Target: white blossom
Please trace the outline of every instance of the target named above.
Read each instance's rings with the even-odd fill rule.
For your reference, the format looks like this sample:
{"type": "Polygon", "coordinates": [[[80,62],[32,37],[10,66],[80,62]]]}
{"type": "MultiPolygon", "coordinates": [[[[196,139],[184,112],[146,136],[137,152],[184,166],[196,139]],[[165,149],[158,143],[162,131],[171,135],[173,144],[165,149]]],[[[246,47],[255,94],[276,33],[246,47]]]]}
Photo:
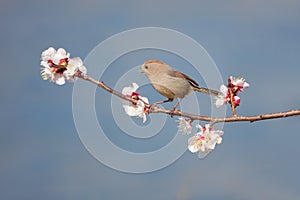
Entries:
{"type": "MultiPolygon", "coordinates": [[[[143,123],[145,123],[147,118],[146,115],[145,109],[145,105],[143,101],[139,100],[138,101],[136,105],[133,104],[123,105],[123,107],[127,115],[131,116],[135,116],[143,119],[143,123]]],[[[144,100],[146,100],[145,98],[144,100]]]]}
{"type": "Polygon", "coordinates": [[[218,96],[214,97],[216,98],[216,100],[215,104],[217,108],[218,108],[226,104],[227,103],[227,99],[229,95],[228,93],[228,89],[225,85],[221,85],[220,88],[220,92],[221,92],[218,96]]]}
{"type": "Polygon", "coordinates": [[[41,75],[43,79],[44,80],[48,80],[55,83],[59,85],[64,85],[66,80],[73,82],[76,80],[76,74],[79,70],[82,73],[86,73],[87,71],[83,64],[82,60],[78,57],[74,58],[70,58],[70,54],[66,52],[66,50],[62,48],[60,48],[56,50],[52,47],[51,47],[41,53],[41,64],[42,66],[41,71],[41,75]]]}
{"type": "Polygon", "coordinates": [[[125,87],[123,88],[122,93],[123,94],[128,96],[132,95],[133,92],[137,92],[136,91],[139,87],[137,83],[133,82],[135,83],[132,83],[132,88],[131,86],[125,87]]]}
{"type": "Polygon", "coordinates": [[[236,77],[238,78],[231,76],[230,75],[229,79],[231,83],[236,90],[241,92],[242,90],[243,92],[243,89],[250,87],[249,83],[246,82],[244,78],[240,77],[236,77]]]}
{"type": "Polygon", "coordinates": [[[203,158],[209,153],[213,150],[215,149],[216,144],[220,144],[222,141],[222,139],[223,131],[218,130],[214,130],[208,126],[210,125],[208,124],[207,124],[203,127],[199,126],[201,125],[196,125],[199,130],[194,136],[189,138],[188,141],[188,149],[193,153],[198,153],[198,157],[201,159],[203,158]]]}
{"type": "Polygon", "coordinates": [[[184,134],[184,135],[186,134],[190,134],[192,131],[192,120],[190,119],[186,119],[182,117],[179,117],[178,122],[179,123],[178,128],[179,129],[178,132],[184,134]]]}
{"type": "Polygon", "coordinates": [[[148,98],[140,96],[138,92],[136,92],[139,86],[135,83],[133,83],[132,86],[126,87],[123,88],[122,93],[122,94],[127,96],[137,101],[137,103],[133,103],[128,101],[122,101],[123,103],[123,107],[127,115],[139,117],[143,119],[143,123],[145,123],[147,119],[146,114],[148,114],[148,110],[144,103],[149,104],[148,98]]]}
{"type": "Polygon", "coordinates": [[[76,79],[75,73],[79,71],[82,73],[86,74],[87,72],[87,70],[85,66],[83,66],[83,62],[82,62],[81,58],[77,57],[70,59],[67,66],[67,70],[63,72],[66,79],[70,82],[74,82],[76,79]]]}
{"type": "Polygon", "coordinates": [[[239,95],[238,97],[238,93],[243,91],[243,89],[247,88],[250,86],[249,83],[246,82],[245,79],[240,77],[238,78],[231,76],[228,78],[228,82],[227,86],[223,85],[220,86],[220,93],[216,98],[215,96],[216,101],[215,104],[218,108],[224,105],[228,102],[231,104],[231,101],[233,101],[235,106],[239,106],[240,102],[241,101],[239,95]],[[231,100],[231,96],[230,91],[232,94],[232,98],[231,100]]]}

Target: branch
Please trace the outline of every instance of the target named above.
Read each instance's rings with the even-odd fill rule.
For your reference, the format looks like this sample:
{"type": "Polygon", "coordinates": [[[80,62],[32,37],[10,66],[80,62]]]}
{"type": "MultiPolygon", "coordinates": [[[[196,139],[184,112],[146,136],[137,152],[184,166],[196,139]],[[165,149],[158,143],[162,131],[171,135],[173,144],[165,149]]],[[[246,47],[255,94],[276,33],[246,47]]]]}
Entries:
{"type": "Polygon", "coordinates": [[[197,115],[186,113],[176,110],[174,111],[156,107],[156,108],[151,111],[153,113],[163,113],[171,115],[181,116],[193,119],[193,120],[208,121],[213,123],[228,122],[236,122],[245,121],[252,122],[270,119],[282,118],[300,115],[300,109],[298,110],[293,110],[281,112],[267,114],[263,114],[252,116],[235,116],[222,118],[218,118],[206,116],[197,115]]]}
{"type": "Polygon", "coordinates": [[[78,74],[78,77],[91,82],[104,89],[110,93],[120,98],[128,101],[132,103],[137,103],[137,100],[135,100],[119,92],[114,90],[105,84],[104,83],[103,81],[98,81],[87,75],[82,73],[78,74]]]}
{"type": "Polygon", "coordinates": [[[233,116],[236,117],[237,115],[237,114],[235,109],[236,105],[234,101],[234,95],[232,90],[230,87],[229,91],[230,95],[230,103],[233,116]]]}
{"type": "MultiPolygon", "coordinates": [[[[240,121],[248,122],[252,122],[264,120],[280,118],[284,118],[293,116],[300,115],[300,109],[281,112],[272,113],[268,114],[263,114],[252,116],[235,116],[222,118],[218,118],[206,116],[196,115],[182,112],[178,110],[169,110],[148,104],[146,104],[147,107],[151,108],[151,113],[162,113],[167,114],[171,116],[180,116],[189,118],[193,120],[208,121],[214,124],[216,123],[225,122],[242,122],[240,121]]],[[[104,89],[110,93],[120,98],[133,103],[137,103],[137,100],[135,100],[117,91],[116,91],[108,86],[102,81],[98,81],[87,75],[86,74],[80,73],[78,77],[91,82],[104,89]]]]}

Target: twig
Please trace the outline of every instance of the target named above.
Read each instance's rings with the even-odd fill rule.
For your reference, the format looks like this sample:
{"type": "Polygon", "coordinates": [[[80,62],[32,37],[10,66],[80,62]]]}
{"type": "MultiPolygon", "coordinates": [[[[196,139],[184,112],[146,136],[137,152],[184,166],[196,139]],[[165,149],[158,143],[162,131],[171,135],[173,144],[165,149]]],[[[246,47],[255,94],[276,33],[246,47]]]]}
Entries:
{"type": "Polygon", "coordinates": [[[78,76],[78,77],[91,82],[104,89],[110,93],[120,98],[136,104],[137,102],[137,100],[131,98],[115,90],[114,90],[105,84],[104,83],[103,81],[98,81],[87,75],[82,73],[81,72],[78,76]]]}
{"type": "Polygon", "coordinates": [[[300,109],[298,110],[293,110],[281,112],[267,114],[263,114],[251,116],[235,116],[222,118],[218,118],[206,116],[197,115],[186,113],[176,110],[175,111],[163,109],[164,108],[157,108],[152,111],[152,113],[163,113],[171,115],[181,116],[193,119],[193,120],[208,121],[213,123],[228,122],[236,122],[245,121],[252,122],[270,119],[282,118],[300,115],[300,109]]]}
{"type": "Polygon", "coordinates": [[[230,95],[230,103],[233,116],[237,116],[237,114],[235,108],[236,107],[234,99],[234,95],[232,90],[230,87],[229,91],[230,95]]]}

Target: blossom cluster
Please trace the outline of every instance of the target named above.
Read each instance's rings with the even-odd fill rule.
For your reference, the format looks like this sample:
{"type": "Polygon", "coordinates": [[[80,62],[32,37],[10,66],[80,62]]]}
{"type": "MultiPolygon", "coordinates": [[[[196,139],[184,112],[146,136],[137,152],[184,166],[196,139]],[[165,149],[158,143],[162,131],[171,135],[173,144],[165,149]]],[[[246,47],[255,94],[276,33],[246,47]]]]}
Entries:
{"type": "Polygon", "coordinates": [[[137,90],[139,86],[135,83],[132,83],[132,86],[127,87],[123,88],[122,93],[124,95],[136,101],[136,103],[134,102],[124,101],[123,103],[123,107],[126,113],[130,116],[135,116],[143,119],[143,123],[145,123],[147,119],[146,114],[149,114],[150,110],[149,109],[146,105],[150,104],[149,103],[148,99],[149,98],[140,96],[137,90]]]}
{"type": "MultiPolygon", "coordinates": [[[[219,130],[215,130],[208,124],[202,126],[198,124],[197,123],[196,128],[198,129],[198,133],[197,131],[194,136],[193,136],[188,139],[188,148],[190,152],[194,153],[198,153],[198,157],[201,159],[205,157],[209,153],[213,150],[215,149],[216,144],[221,144],[222,140],[221,136],[225,133],[224,132],[219,130]]],[[[178,128],[179,128],[178,132],[184,134],[184,135],[193,133],[192,132],[192,120],[190,119],[186,119],[182,117],[180,117],[178,121],[179,123],[178,128]]]]}
{"type": "Polygon", "coordinates": [[[40,63],[42,66],[41,71],[41,75],[43,79],[44,80],[48,80],[55,83],[59,85],[61,85],[65,84],[66,80],[70,82],[74,82],[76,80],[78,73],[82,73],[86,74],[87,73],[87,69],[83,66],[83,62],[82,61],[79,57],[71,58],[70,57],[70,53],[67,53],[65,49],[61,48],[60,47],[57,51],[52,47],[51,47],[41,53],[41,63],[40,63]]]}
{"type": "Polygon", "coordinates": [[[228,83],[227,86],[223,85],[220,86],[220,90],[221,94],[216,97],[216,101],[215,103],[216,107],[220,107],[228,102],[230,104],[234,103],[234,107],[239,106],[240,102],[240,98],[238,95],[238,93],[243,91],[243,89],[248,88],[250,85],[246,82],[244,78],[238,78],[230,76],[228,79],[228,83]],[[231,102],[231,93],[232,95],[232,101],[234,102],[231,102]]]}
{"type": "Polygon", "coordinates": [[[221,144],[222,140],[221,136],[225,133],[224,132],[219,130],[215,130],[208,124],[204,125],[203,127],[198,124],[196,126],[199,130],[196,134],[188,139],[188,149],[193,153],[198,153],[198,157],[201,159],[205,157],[210,152],[215,149],[216,144],[221,144]]]}

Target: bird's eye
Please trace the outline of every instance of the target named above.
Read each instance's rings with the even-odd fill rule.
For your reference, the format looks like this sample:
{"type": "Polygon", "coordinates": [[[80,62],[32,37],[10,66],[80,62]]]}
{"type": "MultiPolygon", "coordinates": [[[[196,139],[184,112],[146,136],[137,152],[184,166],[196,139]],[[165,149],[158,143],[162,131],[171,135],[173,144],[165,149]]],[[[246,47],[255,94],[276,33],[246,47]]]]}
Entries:
{"type": "Polygon", "coordinates": [[[143,67],[146,69],[148,69],[148,66],[146,65],[143,67]]]}

